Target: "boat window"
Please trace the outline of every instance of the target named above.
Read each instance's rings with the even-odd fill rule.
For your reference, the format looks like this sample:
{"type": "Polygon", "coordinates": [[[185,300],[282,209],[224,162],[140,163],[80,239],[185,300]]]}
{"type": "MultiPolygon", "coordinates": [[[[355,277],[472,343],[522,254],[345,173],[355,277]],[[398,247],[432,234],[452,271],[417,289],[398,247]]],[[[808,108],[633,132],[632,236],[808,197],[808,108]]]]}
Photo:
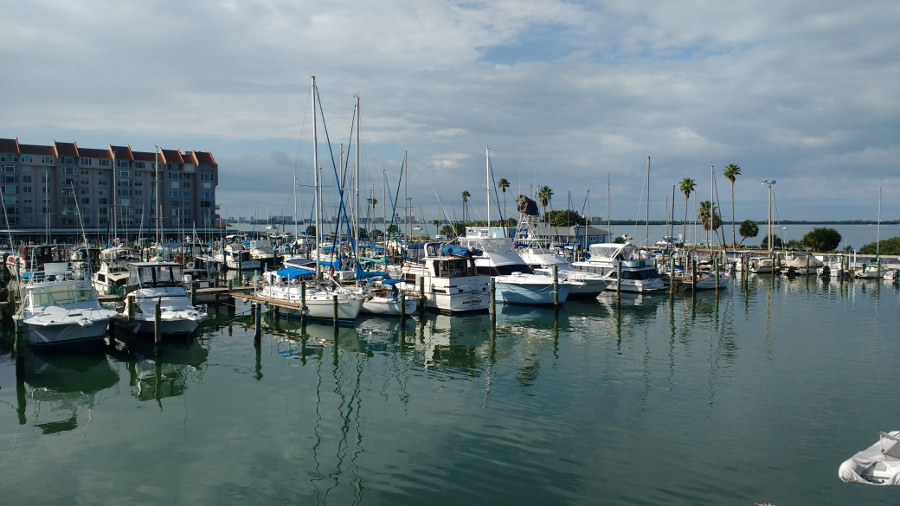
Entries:
{"type": "Polygon", "coordinates": [[[525,264],[510,264],[512,265],[499,266],[494,268],[494,275],[507,275],[511,274],[515,272],[519,272],[525,274],[533,274],[532,269],[525,264]]]}

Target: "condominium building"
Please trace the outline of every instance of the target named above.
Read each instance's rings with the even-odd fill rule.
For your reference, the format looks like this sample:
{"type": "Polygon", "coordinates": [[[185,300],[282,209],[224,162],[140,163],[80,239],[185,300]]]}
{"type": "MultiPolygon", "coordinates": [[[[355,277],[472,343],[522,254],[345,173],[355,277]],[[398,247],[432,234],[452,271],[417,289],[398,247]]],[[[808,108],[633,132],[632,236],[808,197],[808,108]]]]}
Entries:
{"type": "MultiPolygon", "coordinates": [[[[211,152],[159,149],[155,152],[134,151],[130,146],[110,146],[100,149],[78,147],[76,143],[55,142],[51,145],[22,144],[16,139],[0,139],[0,190],[10,229],[62,229],[83,227],[87,230],[99,231],[116,228],[123,231],[154,230],[158,227],[168,230],[210,229],[216,220],[215,192],[218,182],[218,167],[211,152]]],[[[1,221],[0,228],[8,228],[1,221]]]]}

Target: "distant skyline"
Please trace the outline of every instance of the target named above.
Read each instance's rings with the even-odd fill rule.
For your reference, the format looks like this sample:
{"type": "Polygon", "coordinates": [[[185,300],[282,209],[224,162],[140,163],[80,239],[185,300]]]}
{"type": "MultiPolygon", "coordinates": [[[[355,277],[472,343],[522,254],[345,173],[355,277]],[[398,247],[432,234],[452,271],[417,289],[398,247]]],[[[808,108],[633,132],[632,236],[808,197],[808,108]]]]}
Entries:
{"type": "MultiPolygon", "coordinates": [[[[714,165],[722,218],[731,220],[731,184],[721,174],[728,163],[742,167],[734,187],[736,220],[766,218],[767,190],[759,181],[772,180],[780,220],[877,220],[879,186],[883,189],[881,218],[900,219],[900,134],[900,58],[896,57],[900,2],[878,0],[856,4],[834,1],[755,2],[479,1],[395,0],[391,2],[229,1],[114,3],[86,0],[77,3],[42,1],[4,3],[5,28],[0,34],[1,137],[16,137],[27,145],[71,141],[90,148],[127,144],[136,150],[171,149],[211,151],[221,167],[217,198],[222,216],[293,214],[292,177],[299,175],[300,217],[311,217],[311,127],[309,79],[316,75],[335,160],[349,146],[355,95],[361,96],[361,203],[374,191],[381,216],[383,170],[395,194],[404,152],[409,154],[408,194],[417,213],[429,221],[441,217],[438,197],[451,219],[462,219],[462,191],[470,191],[468,213],[472,219],[485,219],[485,145],[490,145],[494,180],[509,179],[505,209],[513,210],[515,197],[548,185],[554,192],[549,208],[585,210],[588,191],[590,215],[622,220],[645,219],[647,158],[651,161],[650,219],[665,220],[675,184],[674,219],[684,218],[685,200],[676,187],[685,176],[697,182],[697,202],[710,198],[710,165],[714,165]]],[[[320,159],[328,174],[331,170],[320,120],[320,159]]],[[[333,181],[326,190],[325,209],[337,207],[333,181]]],[[[356,146],[350,144],[351,167],[356,146]]]]}

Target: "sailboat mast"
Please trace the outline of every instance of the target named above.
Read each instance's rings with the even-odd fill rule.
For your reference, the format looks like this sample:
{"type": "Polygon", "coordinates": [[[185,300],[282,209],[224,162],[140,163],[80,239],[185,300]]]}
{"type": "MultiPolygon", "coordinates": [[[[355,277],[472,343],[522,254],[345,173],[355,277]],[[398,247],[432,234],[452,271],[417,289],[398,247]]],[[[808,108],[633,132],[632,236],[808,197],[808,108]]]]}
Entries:
{"type": "Polygon", "coordinates": [[[490,212],[491,208],[490,203],[490,194],[491,188],[490,171],[489,148],[486,144],[485,150],[486,156],[486,191],[487,217],[488,235],[490,235],[490,228],[491,224],[490,217],[490,212]]]}
{"type": "MultiPolygon", "coordinates": [[[[311,76],[311,97],[313,128],[313,160],[314,180],[315,202],[315,225],[316,229],[315,242],[315,248],[318,249],[320,242],[321,227],[320,222],[321,218],[320,214],[321,198],[320,176],[318,168],[317,143],[317,122],[316,99],[316,89],[315,76],[311,76]]],[[[320,283],[320,269],[317,252],[317,258],[315,264],[316,283],[320,283]]]]}
{"type": "Polygon", "coordinates": [[[354,235],[354,255],[355,261],[358,261],[359,255],[358,249],[359,237],[359,211],[360,207],[359,194],[360,160],[360,121],[361,117],[360,112],[360,100],[357,94],[356,99],[356,163],[354,179],[355,199],[355,205],[354,214],[355,218],[354,235]]]}
{"type": "Polygon", "coordinates": [[[647,169],[647,194],[646,213],[645,236],[646,240],[645,245],[649,247],[649,220],[650,198],[650,156],[648,156],[647,169]]]}
{"type": "Polygon", "coordinates": [[[293,189],[294,211],[294,235],[295,241],[299,239],[298,230],[298,222],[297,199],[297,190],[296,169],[293,174],[293,189]]]}

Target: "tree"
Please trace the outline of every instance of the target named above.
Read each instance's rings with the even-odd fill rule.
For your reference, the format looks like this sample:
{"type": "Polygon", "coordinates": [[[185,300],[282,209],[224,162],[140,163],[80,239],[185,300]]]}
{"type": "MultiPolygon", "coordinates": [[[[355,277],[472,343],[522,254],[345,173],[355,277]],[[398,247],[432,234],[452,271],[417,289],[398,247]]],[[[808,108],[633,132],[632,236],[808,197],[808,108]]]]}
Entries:
{"type": "Polygon", "coordinates": [[[548,223],[554,226],[560,227],[577,225],[586,226],[586,221],[580,214],[573,210],[552,210],[547,213],[547,219],[548,223]]]}
{"type": "Polygon", "coordinates": [[[801,240],[801,245],[810,248],[813,252],[832,251],[836,249],[842,240],[840,233],[835,229],[827,227],[815,228],[803,236],[801,240]]]}
{"type": "Polygon", "coordinates": [[[724,175],[731,183],[732,218],[733,240],[733,246],[736,242],[735,227],[734,194],[734,184],[737,176],[741,174],[739,165],[734,164],[729,164],[724,169],[724,175]]]}
{"type": "Polygon", "coordinates": [[[710,230],[716,230],[722,226],[722,222],[716,207],[710,200],[701,202],[697,217],[701,222],[702,227],[706,232],[706,237],[707,247],[710,248],[709,233],[710,230]]]}
{"type": "Polygon", "coordinates": [[[859,251],[860,253],[873,255],[877,253],[881,255],[900,255],[900,237],[895,237],[885,240],[881,240],[876,246],[875,242],[867,244],[861,247],[859,251]]]}
{"type": "Polygon", "coordinates": [[[373,215],[377,202],[379,201],[375,198],[368,198],[367,200],[371,206],[373,210],[373,215]]]}
{"type": "Polygon", "coordinates": [[[745,239],[749,237],[752,238],[757,236],[759,232],[759,227],[756,221],[750,220],[744,220],[741,225],[739,232],[742,237],[742,239],[738,246],[742,245],[745,239]]]}
{"type": "Polygon", "coordinates": [[[467,190],[463,190],[462,194],[461,194],[463,202],[463,221],[465,224],[467,218],[466,213],[467,207],[466,205],[468,200],[471,195],[467,190]]]}
{"type": "Polygon", "coordinates": [[[497,187],[502,190],[504,203],[503,210],[505,216],[506,214],[506,199],[505,194],[510,185],[509,181],[505,178],[501,178],[497,183],[497,187]]]}
{"type": "MultiPolygon", "coordinates": [[[[783,244],[781,238],[776,235],[773,235],[773,249],[781,248],[783,244]]],[[[768,236],[765,236],[762,241],[760,245],[760,249],[767,250],[769,249],[768,244],[768,236]]]]}
{"type": "Polygon", "coordinates": [[[686,230],[687,218],[688,202],[691,194],[695,189],[695,183],[693,179],[689,178],[684,178],[680,184],[680,191],[684,194],[686,199],[684,220],[683,227],[683,238],[686,243],[686,230]]]}
{"type": "Polygon", "coordinates": [[[548,186],[542,186],[538,191],[537,196],[544,209],[545,220],[546,222],[546,208],[552,198],[553,193],[552,189],[548,186]]]}
{"type": "Polygon", "coordinates": [[[439,233],[438,228],[440,224],[440,220],[435,219],[435,220],[432,221],[432,224],[435,226],[436,230],[436,234],[438,234],[439,233]]]}

